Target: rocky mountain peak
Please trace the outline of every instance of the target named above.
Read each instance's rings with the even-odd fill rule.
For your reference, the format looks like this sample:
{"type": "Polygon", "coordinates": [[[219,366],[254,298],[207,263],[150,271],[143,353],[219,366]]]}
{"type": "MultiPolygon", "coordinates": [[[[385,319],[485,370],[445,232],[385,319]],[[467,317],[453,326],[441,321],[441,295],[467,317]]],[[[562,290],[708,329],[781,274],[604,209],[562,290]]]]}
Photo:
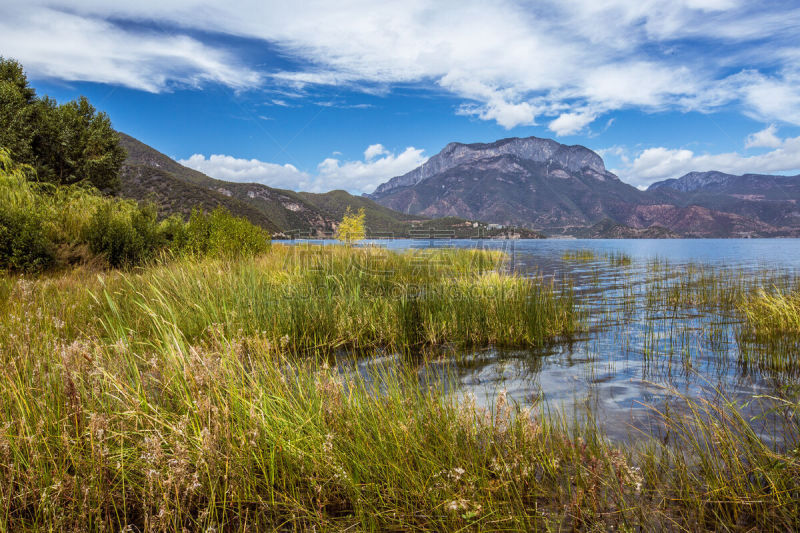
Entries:
{"type": "Polygon", "coordinates": [[[602,158],[598,154],[587,148],[579,145],[566,146],[551,139],[533,137],[521,138],[514,137],[503,139],[490,143],[477,143],[467,144],[452,142],[422,165],[408,173],[394,178],[379,186],[371,196],[378,196],[400,187],[412,186],[435,175],[462,164],[475,162],[481,159],[507,155],[542,163],[552,163],[571,172],[580,172],[586,170],[603,175],[607,174],[602,158]]]}
{"type": "Polygon", "coordinates": [[[682,192],[690,192],[705,189],[711,186],[722,185],[726,183],[735,176],[717,171],[710,171],[702,172],[692,171],[678,178],[674,178],[661,181],[651,184],[648,188],[650,191],[662,189],[670,189],[682,192]]]}

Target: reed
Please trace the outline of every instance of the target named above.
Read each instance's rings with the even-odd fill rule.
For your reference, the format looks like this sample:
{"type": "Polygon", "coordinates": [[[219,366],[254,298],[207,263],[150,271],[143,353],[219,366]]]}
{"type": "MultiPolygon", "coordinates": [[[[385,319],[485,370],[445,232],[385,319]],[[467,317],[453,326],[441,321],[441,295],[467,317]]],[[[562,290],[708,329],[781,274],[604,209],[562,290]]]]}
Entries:
{"type": "Polygon", "coordinates": [[[562,255],[562,260],[570,262],[588,262],[595,261],[598,257],[596,253],[592,250],[588,249],[581,249],[577,250],[571,250],[565,251],[562,255]]]}
{"type": "Polygon", "coordinates": [[[0,401],[7,421],[0,435],[0,512],[7,530],[139,529],[143,531],[289,529],[350,529],[485,530],[703,527],[713,529],[794,528],[798,525],[798,461],[793,452],[779,453],[766,446],[731,409],[705,404],[660,415],[677,439],[670,448],[653,441],[626,450],[609,444],[593,425],[573,426],[543,410],[521,410],[501,391],[490,408],[479,408],[469,399],[458,403],[443,384],[420,382],[414,367],[400,361],[390,370],[369,375],[341,374],[318,360],[288,356],[261,338],[217,336],[193,345],[175,330],[164,330],[157,349],[140,353],[123,343],[105,344],[96,338],[65,344],[29,337],[27,360],[4,349],[0,401]]]}
{"type": "Polygon", "coordinates": [[[226,334],[260,335],[274,344],[283,343],[294,351],[373,350],[379,348],[400,352],[427,344],[534,346],[575,331],[578,323],[570,292],[536,280],[496,272],[501,256],[495,253],[471,251],[396,254],[379,248],[352,249],[340,246],[301,248],[276,245],[271,252],[254,259],[234,262],[207,261],[171,263],[139,273],[111,276],[92,289],[94,300],[90,314],[101,317],[105,335],[147,341],[166,324],[173,324],[192,341],[205,337],[212,328],[221,327],[226,334]]]}
{"type": "Polygon", "coordinates": [[[775,287],[770,290],[761,288],[752,296],[741,302],[739,309],[746,321],[747,326],[757,338],[766,338],[785,335],[800,336],[800,289],[787,290],[775,287]]]}
{"type": "Polygon", "coordinates": [[[605,259],[613,266],[618,267],[630,266],[633,262],[631,256],[623,252],[617,251],[613,251],[605,255],[605,259]]]}

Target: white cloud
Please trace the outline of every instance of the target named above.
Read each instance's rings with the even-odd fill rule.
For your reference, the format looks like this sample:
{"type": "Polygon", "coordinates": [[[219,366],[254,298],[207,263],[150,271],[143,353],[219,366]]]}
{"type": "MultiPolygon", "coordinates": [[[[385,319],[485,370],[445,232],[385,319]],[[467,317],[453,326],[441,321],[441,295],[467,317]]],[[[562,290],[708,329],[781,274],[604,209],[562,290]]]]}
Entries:
{"type": "Polygon", "coordinates": [[[702,88],[704,80],[692,75],[686,67],[633,59],[635,60],[598,65],[588,70],[581,79],[580,86],[574,91],[578,97],[582,96],[595,105],[607,109],[614,109],[633,106],[649,109],[658,109],[663,106],[676,104],[681,95],[692,95],[702,88]]]}
{"type": "Polygon", "coordinates": [[[496,99],[484,105],[471,108],[464,108],[465,110],[472,109],[467,113],[479,116],[482,120],[493,120],[507,129],[510,129],[518,126],[531,125],[535,125],[535,109],[527,102],[520,102],[516,103],[508,102],[502,99],[496,99]]]}
{"type": "Polygon", "coordinates": [[[741,88],[742,98],[748,105],[749,114],[757,118],[769,120],[779,120],[796,124],[800,124],[800,72],[786,71],[779,77],[768,77],[758,73],[748,73],[746,77],[748,83],[744,83],[741,88]]]}
{"type": "Polygon", "coordinates": [[[0,49],[6,55],[20,61],[29,74],[73,81],[91,81],[121,85],[150,92],[160,92],[175,84],[193,86],[208,82],[215,82],[239,89],[258,86],[263,77],[250,69],[239,65],[239,61],[229,54],[205,45],[197,40],[181,34],[165,34],[160,32],[128,31],[102,19],[81,16],[39,6],[31,9],[15,9],[13,4],[5,7],[0,23],[0,49]]]}
{"type": "Polygon", "coordinates": [[[768,6],[740,0],[545,0],[533,3],[499,0],[489,6],[482,0],[411,0],[399,3],[359,0],[295,2],[244,0],[235,4],[196,0],[109,2],[102,0],[5,0],[0,21],[0,51],[21,61],[36,74],[119,84],[154,91],[163,90],[173,83],[199,84],[210,81],[247,88],[267,78],[275,86],[301,92],[307,85],[342,85],[380,94],[395,84],[418,83],[444,90],[467,102],[456,106],[457,112],[496,122],[506,128],[552,121],[559,127],[576,114],[599,116],[610,111],[631,107],[650,111],[673,109],[707,111],[731,104],[762,120],[800,123],[800,72],[796,31],[800,21],[800,8],[784,2],[768,6]],[[187,36],[189,31],[223,34],[268,42],[301,67],[258,73],[241,66],[230,53],[187,36]],[[131,21],[166,29],[151,33],[125,29],[119,21],[131,21]]]}
{"type": "Polygon", "coordinates": [[[694,154],[691,150],[683,149],[672,149],[661,147],[656,147],[643,150],[621,174],[622,180],[637,186],[645,186],[662,179],[677,177],[693,170],[713,170],[711,169],[702,169],[693,165],[694,154]]]}
{"type": "Polygon", "coordinates": [[[535,125],[536,115],[543,110],[526,101],[521,101],[511,90],[499,91],[482,85],[478,86],[473,82],[466,82],[449,80],[443,83],[457,92],[463,91],[468,98],[487,101],[483,104],[465,104],[459,107],[457,114],[469,116],[476,116],[483,120],[493,120],[508,130],[518,126],[535,125]]]}
{"type": "Polygon", "coordinates": [[[615,170],[624,181],[636,186],[643,187],[660,180],[679,177],[691,171],[705,171],[714,170],[737,175],[749,173],[783,173],[800,172],[800,137],[784,139],[780,146],[763,154],[748,156],[735,152],[716,154],[698,154],[688,149],[673,149],[662,147],[654,147],[643,150],[624,168],[615,170]]]}
{"type": "Polygon", "coordinates": [[[382,144],[372,144],[365,150],[364,155],[365,160],[369,161],[380,155],[388,154],[389,153],[382,144]]]}
{"type": "Polygon", "coordinates": [[[630,161],[627,150],[624,146],[615,145],[611,147],[600,149],[593,150],[597,153],[604,159],[609,155],[617,156],[623,163],[627,165],[630,161]]]}
{"type": "Polygon", "coordinates": [[[595,114],[585,113],[564,113],[554,120],[549,123],[548,128],[559,136],[570,135],[575,134],[579,132],[596,118],[595,114]]]}
{"type": "Polygon", "coordinates": [[[228,181],[264,184],[273,187],[314,192],[324,192],[336,189],[344,189],[354,193],[371,192],[380,184],[391,178],[405,173],[424,163],[428,159],[423,154],[423,150],[409,147],[397,155],[379,144],[372,144],[364,151],[364,161],[343,161],[337,158],[326,158],[317,167],[317,176],[299,170],[291,164],[283,165],[261,161],[257,159],[242,159],[227,155],[212,155],[207,157],[201,154],[196,154],[177,162],[215,178],[228,181]]]}
{"type": "Polygon", "coordinates": [[[771,124],[765,129],[750,135],[746,138],[745,144],[745,148],[755,148],[760,147],[773,148],[777,148],[782,145],[782,140],[776,135],[777,129],[776,124],[771,124]]]}
{"type": "Polygon", "coordinates": [[[250,183],[260,183],[274,187],[298,190],[307,190],[311,184],[312,178],[309,174],[300,171],[290,163],[283,165],[265,162],[255,159],[241,159],[226,155],[215,154],[208,157],[201,154],[195,154],[187,159],[177,160],[181,164],[204,173],[214,178],[227,181],[250,183]]]}
{"type": "Polygon", "coordinates": [[[320,192],[335,189],[343,189],[355,192],[372,192],[377,186],[391,178],[404,174],[419,166],[428,159],[423,154],[423,150],[409,147],[399,154],[390,153],[380,145],[372,145],[365,152],[365,161],[344,161],[334,158],[327,158],[318,165],[318,176],[313,189],[320,192]],[[376,146],[380,146],[381,152],[377,152],[376,146]]]}

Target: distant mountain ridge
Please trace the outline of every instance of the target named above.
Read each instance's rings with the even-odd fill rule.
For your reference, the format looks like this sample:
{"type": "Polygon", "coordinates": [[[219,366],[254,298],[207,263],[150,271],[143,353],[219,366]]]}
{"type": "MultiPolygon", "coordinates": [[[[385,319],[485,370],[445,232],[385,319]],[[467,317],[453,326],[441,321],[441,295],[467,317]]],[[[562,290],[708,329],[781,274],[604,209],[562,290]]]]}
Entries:
{"type": "Polygon", "coordinates": [[[691,172],[679,178],[666,180],[654,183],[646,191],[662,201],[668,201],[680,206],[697,205],[720,211],[735,213],[773,226],[775,232],[784,233],[791,232],[800,227],[800,175],[789,176],[754,174],[735,175],[714,171],[707,172],[691,172]]]}
{"type": "Polygon", "coordinates": [[[600,155],[583,146],[567,146],[550,139],[530,137],[504,139],[491,143],[451,143],[418,168],[389,180],[367,196],[396,211],[432,217],[451,216],[474,218],[501,224],[512,224],[557,234],[586,234],[581,228],[595,227],[594,233],[608,229],[610,235],[626,233],[609,224],[596,226],[606,220],[629,228],[637,235],[644,229],[655,227],[654,233],[695,237],[776,236],[800,234],[800,214],[797,209],[800,192],[800,177],[747,175],[734,176],[718,172],[693,172],[678,179],[661,181],[644,192],[624,183],[607,170],[600,155]]]}
{"type": "Polygon", "coordinates": [[[269,230],[277,237],[292,235],[322,236],[334,232],[346,208],[364,208],[371,234],[407,236],[420,231],[444,232],[460,238],[511,233],[525,237],[538,237],[538,232],[585,237],[673,237],[800,236],[800,176],[734,175],[717,172],[693,172],[679,178],[661,181],[641,191],[623,182],[606,169],[601,157],[586,147],[562,145],[552,140],[533,137],[504,139],[493,143],[451,143],[421,166],[378,187],[373,194],[356,197],[342,190],[319,194],[277,189],[256,183],[240,183],[218,180],[185,166],[130,136],[119,134],[128,156],[122,170],[122,196],[157,202],[162,213],[187,216],[195,206],[207,210],[220,206],[269,230]],[[494,225],[476,224],[477,219],[494,225]]]}
{"type": "Polygon", "coordinates": [[[607,171],[600,155],[582,146],[567,146],[550,139],[530,137],[505,139],[493,143],[477,144],[451,143],[423,165],[380,186],[369,196],[381,204],[398,211],[427,216],[457,216],[560,232],[566,228],[587,227],[607,218],[623,223],[633,207],[655,203],[635,188],[619,180],[616,175],[607,171]]]}
{"type": "Polygon", "coordinates": [[[647,189],[651,191],[667,188],[682,192],[690,192],[716,185],[726,185],[734,176],[716,171],[698,172],[694,171],[686,174],[679,178],[673,178],[653,183],[647,189]]]}
{"type": "Polygon", "coordinates": [[[775,193],[782,195],[788,193],[793,195],[796,191],[800,191],[800,175],[791,176],[756,174],[733,175],[717,171],[707,171],[705,172],[690,172],[679,178],[668,179],[651,184],[647,190],[654,191],[668,189],[688,193],[704,191],[709,192],[718,192],[726,194],[745,194],[750,193],[774,197],[773,199],[785,199],[785,197],[775,197],[775,193]]]}

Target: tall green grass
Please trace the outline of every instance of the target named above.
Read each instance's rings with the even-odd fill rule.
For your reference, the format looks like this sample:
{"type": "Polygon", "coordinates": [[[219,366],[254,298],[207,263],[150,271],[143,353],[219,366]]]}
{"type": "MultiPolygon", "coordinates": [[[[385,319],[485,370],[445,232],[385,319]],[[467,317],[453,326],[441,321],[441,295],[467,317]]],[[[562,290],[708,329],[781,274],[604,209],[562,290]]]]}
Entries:
{"type": "Polygon", "coordinates": [[[757,337],[764,338],[781,335],[789,335],[800,336],[800,290],[783,290],[775,287],[771,290],[759,289],[756,294],[742,301],[739,308],[746,320],[747,325],[757,337]]]}
{"type": "Polygon", "coordinates": [[[41,278],[2,277],[0,286],[0,530],[94,531],[411,530],[764,530],[792,530],[800,527],[800,466],[797,406],[784,402],[780,446],[768,444],[730,402],[698,401],[672,391],[672,404],[653,413],[669,433],[666,442],[647,439],[625,448],[610,444],[594,424],[570,424],[543,408],[522,410],[501,391],[488,409],[451,395],[457,376],[429,383],[417,371],[418,358],[398,356],[393,365],[364,374],[329,367],[326,354],[340,348],[403,352],[427,344],[538,344],[581,327],[572,296],[545,283],[497,272],[504,258],[496,253],[440,251],[397,254],[374,248],[275,246],[260,257],[235,261],[184,259],[129,272],[94,273],[82,270],[41,278]]]}
{"type": "Polygon", "coordinates": [[[127,527],[144,531],[289,529],[300,530],[452,530],[466,527],[477,530],[578,529],[699,527],[713,529],[792,528],[798,526],[797,457],[769,449],[735,415],[701,405],[685,415],[664,415],[673,430],[675,448],[652,443],[625,450],[608,444],[592,426],[574,427],[543,412],[520,411],[501,391],[490,410],[447,396],[444,387],[418,381],[415,371],[401,363],[391,372],[373,374],[368,381],[357,375],[343,375],[312,359],[288,356],[259,338],[218,336],[193,345],[177,333],[164,331],[158,349],[138,352],[124,343],[107,344],[92,338],[65,343],[22,328],[18,341],[4,327],[1,339],[29,352],[26,359],[14,350],[3,350],[0,401],[6,419],[0,438],[0,514],[7,530],[118,530],[127,527]]]}
{"type": "Polygon", "coordinates": [[[226,334],[256,335],[295,351],[366,350],[380,348],[399,351],[441,344],[532,346],[575,332],[578,321],[569,290],[558,291],[550,284],[485,270],[500,257],[486,252],[464,251],[398,254],[378,248],[352,249],[340,246],[309,248],[276,245],[268,255],[232,262],[221,261],[177,262],[135,273],[110,276],[91,290],[95,300],[89,313],[103,318],[107,336],[147,341],[168,323],[194,342],[218,327],[226,334]]]}

